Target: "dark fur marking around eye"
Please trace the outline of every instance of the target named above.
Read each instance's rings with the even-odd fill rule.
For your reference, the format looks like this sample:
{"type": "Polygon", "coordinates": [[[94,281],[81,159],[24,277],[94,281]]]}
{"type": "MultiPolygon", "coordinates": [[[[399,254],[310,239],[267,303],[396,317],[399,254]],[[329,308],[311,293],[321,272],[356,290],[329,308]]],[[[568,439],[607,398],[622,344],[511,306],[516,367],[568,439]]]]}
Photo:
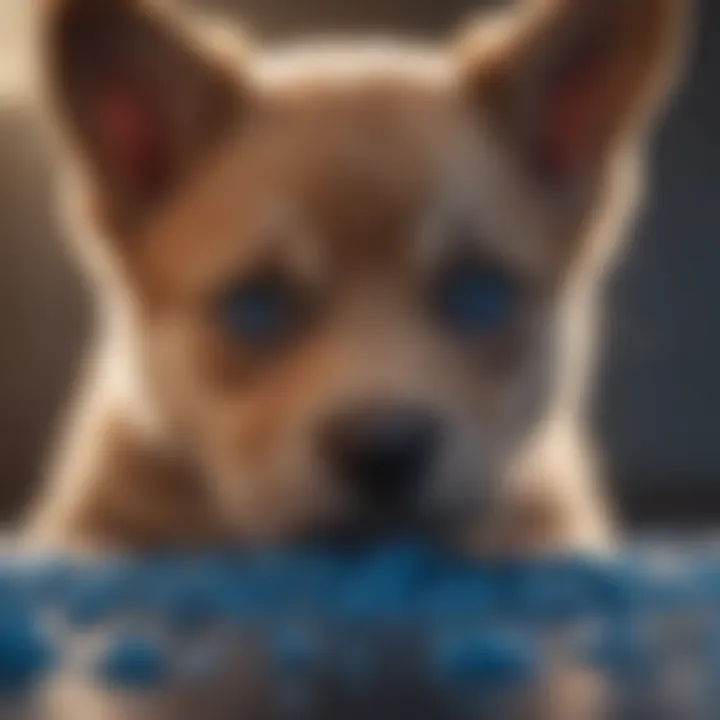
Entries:
{"type": "Polygon", "coordinates": [[[267,262],[226,281],[213,291],[205,301],[202,322],[207,332],[203,334],[208,340],[205,356],[211,360],[208,367],[220,385],[226,386],[248,381],[274,364],[290,356],[297,345],[308,335],[316,324],[319,302],[318,292],[288,270],[272,262],[267,262]]]}
{"type": "Polygon", "coordinates": [[[505,331],[514,321],[518,313],[523,294],[520,282],[513,274],[500,265],[461,247],[455,254],[444,262],[435,280],[432,295],[433,311],[435,316],[444,327],[461,340],[473,342],[489,338],[505,331]]]}

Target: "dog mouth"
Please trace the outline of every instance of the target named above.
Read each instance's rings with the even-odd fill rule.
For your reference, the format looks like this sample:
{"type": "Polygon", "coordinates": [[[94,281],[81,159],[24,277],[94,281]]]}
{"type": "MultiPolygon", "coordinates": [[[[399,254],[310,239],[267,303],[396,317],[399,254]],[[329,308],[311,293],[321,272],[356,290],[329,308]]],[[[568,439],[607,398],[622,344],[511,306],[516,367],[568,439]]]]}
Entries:
{"type": "Polygon", "coordinates": [[[422,512],[418,510],[357,512],[342,518],[336,518],[316,523],[306,529],[299,541],[340,550],[358,550],[371,546],[382,544],[391,544],[413,540],[441,545],[453,544],[471,524],[478,521],[480,510],[466,503],[454,507],[436,508],[431,512],[422,512]]]}
{"type": "Polygon", "coordinates": [[[392,543],[406,538],[428,537],[427,529],[419,527],[417,523],[409,523],[399,524],[374,520],[373,522],[367,521],[353,521],[326,523],[307,532],[302,540],[311,544],[335,549],[348,551],[359,550],[369,546],[387,543],[392,543]]]}

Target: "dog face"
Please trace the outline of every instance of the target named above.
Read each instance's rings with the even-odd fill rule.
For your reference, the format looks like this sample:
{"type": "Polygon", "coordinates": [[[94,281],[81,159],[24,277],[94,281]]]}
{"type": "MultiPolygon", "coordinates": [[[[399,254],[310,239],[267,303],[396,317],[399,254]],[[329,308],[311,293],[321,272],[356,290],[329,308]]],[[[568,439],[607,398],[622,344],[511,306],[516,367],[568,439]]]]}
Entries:
{"type": "Polygon", "coordinates": [[[220,46],[154,6],[133,0],[56,0],[49,5],[46,42],[51,96],[80,173],[82,214],[92,222],[92,239],[82,250],[111,272],[100,285],[111,306],[126,311],[125,347],[131,353],[144,391],[174,439],[200,468],[227,524],[252,537],[281,537],[329,526],[444,525],[491,510],[502,490],[503,468],[552,402],[557,381],[559,316],[570,284],[592,253],[599,218],[613,203],[619,168],[627,163],[669,78],[681,4],[672,0],[592,0],[533,3],[511,16],[481,22],[449,48],[422,50],[370,45],[289,50],[274,54],[220,46]]]}

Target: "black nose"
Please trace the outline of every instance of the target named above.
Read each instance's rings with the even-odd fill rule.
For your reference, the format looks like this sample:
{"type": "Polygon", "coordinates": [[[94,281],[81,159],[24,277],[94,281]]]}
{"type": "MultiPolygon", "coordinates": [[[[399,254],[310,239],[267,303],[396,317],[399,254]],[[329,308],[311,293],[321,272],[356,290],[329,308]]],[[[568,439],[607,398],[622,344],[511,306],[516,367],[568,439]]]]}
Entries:
{"type": "Polygon", "coordinates": [[[434,460],[439,440],[439,427],[435,417],[426,411],[402,405],[394,406],[384,404],[360,407],[332,418],[327,426],[324,436],[327,459],[356,498],[369,509],[381,511],[405,506],[418,496],[420,487],[434,460]]]}

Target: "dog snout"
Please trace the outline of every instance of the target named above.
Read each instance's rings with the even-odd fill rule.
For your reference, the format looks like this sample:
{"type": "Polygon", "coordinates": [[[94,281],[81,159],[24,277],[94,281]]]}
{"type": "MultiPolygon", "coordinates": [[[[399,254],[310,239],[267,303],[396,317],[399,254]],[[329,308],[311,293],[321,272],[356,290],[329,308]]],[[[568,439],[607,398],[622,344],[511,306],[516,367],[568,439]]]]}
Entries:
{"type": "Polygon", "coordinates": [[[423,484],[432,469],[440,444],[441,428],[438,418],[427,410],[400,404],[377,403],[353,408],[329,419],[323,433],[324,453],[329,464],[355,500],[359,501],[365,509],[382,512],[402,509],[418,498],[423,484]]]}

